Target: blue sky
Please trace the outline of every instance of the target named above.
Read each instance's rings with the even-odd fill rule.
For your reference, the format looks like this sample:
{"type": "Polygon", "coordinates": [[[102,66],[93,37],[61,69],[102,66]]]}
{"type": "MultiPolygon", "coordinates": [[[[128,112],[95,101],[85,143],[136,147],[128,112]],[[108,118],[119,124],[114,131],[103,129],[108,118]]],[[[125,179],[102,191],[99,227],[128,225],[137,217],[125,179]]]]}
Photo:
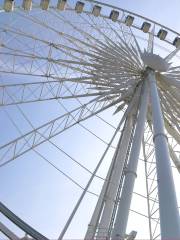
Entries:
{"type": "Polygon", "coordinates": [[[180,2],[177,0],[170,1],[166,0],[157,0],[159,1],[153,0],[149,1],[141,0],[132,1],[130,0],[123,0],[115,1],[117,0],[113,0],[111,1],[103,1],[126,9],[147,17],[162,24],[178,31],[180,27],[179,26],[180,15],[178,10],[180,6],[180,2]]]}
{"type": "MultiPolygon", "coordinates": [[[[76,186],[72,185],[67,179],[41,159],[34,153],[28,153],[0,170],[0,186],[1,190],[0,199],[19,216],[48,237],[54,239],[58,236],[64,224],[80,194],[81,190],[76,186]]],[[[166,0],[121,0],[117,1],[114,0],[110,1],[102,1],[134,12],[147,17],[180,32],[180,13],[179,15],[180,4],[180,0],[174,0],[170,1],[166,0]]],[[[74,127],[53,140],[56,143],[71,155],[92,170],[105,149],[105,145],[84,130],[80,127],[74,127]]],[[[83,170],[78,167],[66,156],[58,151],[48,144],[38,147],[38,150],[65,172],[84,185],[90,176],[83,170]]],[[[97,199],[94,195],[87,194],[83,203],[65,238],[82,238],[86,230],[87,224],[97,199]]],[[[44,119],[53,118],[64,112],[57,102],[50,102],[34,104],[28,104],[21,107],[29,118],[30,116],[34,126],[37,126],[43,123],[44,119]]],[[[7,117],[6,113],[1,108],[0,113],[1,138],[0,143],[2,144],[6,142],[19,134],[7,117]]],[[[92,121],[86,121],[85,125],[108,142],[114,130],[110,127],[93,117],[92,121]]],[[[16,107],[13,106],[6,109],[15,121],[22,132],[32,129],[18,111],[16,107]]],[[[120,115],[112,116],[113,110],[108,110],[102,116],[116,126],[120,115]]],[[[113,152],[112,150],[108,155],[101,171],[99,174],[105,177],[106,170],[113,152]]],[[[98,193],[102,185],[102,180],[96,180],[92,185],[90,189],[98,193]]],[[[12,77],[1,75],[0,78],[1,82],[9,81],[13,81],[12,77]]],[[[23,234],[12,225],[12,229],[19,234],[23,234]]],[[[73,103],[69,101],[68,107],[73,103]]],[[[140,162],[140,169],[143,167],[140,162]]],[[[142,175],[139,180],[142,180],[142,175]]]]}

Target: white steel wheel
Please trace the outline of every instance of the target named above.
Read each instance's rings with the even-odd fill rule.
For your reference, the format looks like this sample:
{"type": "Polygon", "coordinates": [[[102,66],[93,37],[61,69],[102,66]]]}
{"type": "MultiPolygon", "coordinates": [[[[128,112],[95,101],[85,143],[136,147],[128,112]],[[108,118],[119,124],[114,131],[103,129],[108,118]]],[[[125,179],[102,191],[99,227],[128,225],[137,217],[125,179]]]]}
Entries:
{"type": "Polygon", "coordinates": [[[179,126],[180,116],[180,72],[179,55],[180,39],[178,33],[144,17],[113,6],[91,1],[78,2],[70,1],[49,2],[45,0],[40,3],[24,0],[23,5],[7,0],[0,13],[0,92],[1,137],[0,155],[1,187],[2,191],[0,208],[1,212],[0,231],[11,239],[21,237],[26,233],[35,239],[79,238],[94,239],[102,238],[133,239],[158,239],[165,237],[179,237],[178,224],[176,220],[171,224],[171,218],[179,216],[180,190],[178,185],[180,168],[180,130],[179,126]],[[166,217],[170,210],[164,211],[168,201],[172,214],[167,222],[166,217]],[[162,157],[167,158],[167,164],[161,161],[162,157]],[[163,198],[170,189],[167,199],[163,198]],[[160,125],[161,119],[166,131],[160,125]],[[7,218],[19,228],[9,223],[7,218]],[[171,226],[167,229],[168,221],[171,226]]]}

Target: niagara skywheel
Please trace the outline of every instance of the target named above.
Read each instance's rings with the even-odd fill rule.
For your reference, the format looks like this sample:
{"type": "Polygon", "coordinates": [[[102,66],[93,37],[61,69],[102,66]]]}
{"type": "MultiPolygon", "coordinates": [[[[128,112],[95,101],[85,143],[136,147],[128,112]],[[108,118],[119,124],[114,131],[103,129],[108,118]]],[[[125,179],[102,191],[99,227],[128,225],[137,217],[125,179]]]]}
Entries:
{"type": "Polygon", "coordinates": [[[5,0],[0,11],[0,95],[1,135],[0,146],[1,196],[0,210],[1,214],[0,231],[11,240],[20,239],[19,232],[14,230],[14,225],[26,234],[27,239],[45,240],[55,238],[59,240],[76,236],[86,239],[149,239],[176,240],[180,239],[180,219],[179,215],[180,199],[180,190],[178,185],[180,169],[180,101],[180,34],[158,23],[144,17],[117,7],[95,1],[57,1],[42,0],[41,2],[28,0],[19,1],[5,0]],[[50,235],[50,227],[58,232],[59,236],[50,235]]]}

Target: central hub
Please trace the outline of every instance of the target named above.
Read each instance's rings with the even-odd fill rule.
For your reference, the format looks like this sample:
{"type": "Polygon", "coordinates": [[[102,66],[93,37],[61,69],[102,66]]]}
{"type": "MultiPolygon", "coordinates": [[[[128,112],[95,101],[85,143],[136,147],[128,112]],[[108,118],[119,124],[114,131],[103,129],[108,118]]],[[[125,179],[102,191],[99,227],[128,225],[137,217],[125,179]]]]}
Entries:
{"type": "Polygon", "coordinates": [[[171,63],[169,63],[164,59],[158,55],[151,53],[146,52],[148,51],[144,51],[144,53],[142,55],[142,59],[145,65],[146,65],[152,69],[159,72],[164,72],[168,71],[170,64],[171,63]]]}

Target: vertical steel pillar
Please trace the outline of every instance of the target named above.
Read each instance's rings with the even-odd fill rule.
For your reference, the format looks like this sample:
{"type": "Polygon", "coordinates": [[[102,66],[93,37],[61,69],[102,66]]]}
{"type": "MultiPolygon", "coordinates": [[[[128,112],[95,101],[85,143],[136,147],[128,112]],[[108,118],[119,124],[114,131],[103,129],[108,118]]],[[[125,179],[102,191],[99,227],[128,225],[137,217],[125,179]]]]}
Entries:
{"type": "Polygon", "coordinates": [[[148,84],[146,80],[145,80],[143,88],[139,110],[135,132],[130,155],[129,162],[127,168],[125,179],[122,191],[120,202],[118,208],[117,214],[114,227],[112,234],[112,239],[123,239],[126,233],[126,228],[128,219],[129,211],[132,195],[136,173],[138,161],[141,145],[141,141],[143,136],[145,123],[149,99],[149,93],[148,84]]]}
{"type": "Polygon", "coordinates": [[[110,223],[115,200],[120,180],[123,170],[125,160],[131,135],[132,129],[133,120],[133,116],[130,115],[127,119],[120,144],[119,148],[116,155],[116,160],[113,169],[111,177],[109,181],[109,186],[108,186],[104,201],[105,201],[105,205],[102,214],[100,222],[98,228],[97,239],[104,239],[109,236],[108,235],[108,228],[110,223]]]}
{"type": "MultiPolygon", "coordinates": [[[[106,181],[104,183],[99,197],[94,211],[89,224],[88,223],[88,228],[85,236],[85,240],[90,240],[94,239],[95,235],[97,231],[98,222],[103,208],[104,200],[108,186],[109,181],[113,167],[115,159],[113,156],[113,158],[107,174],[106,181]]],[[[115,155],[117,151],[116,149],[115,153],[115,155]]]]}
{"type": "Polygon", "coordinates": [[[108,228],[111,217],[112,210],[114,205],[113,199],[115,199],[116,192],[119,184],[119,180],[121,176],[124,161],[132,129],[132,116],[128,116],[126,121],[125,126],[123,130],[122,135],[120,138],[117,146],[118,146],[115,152],[107,175],[106,180],[103,185],[99,198],[92,216],[85,238],[86,240],[93,239],[95,235],[96,232],[97,234],[96,238],[97,238],[101,239],[107,237],[108,232],[108,228]],[[100,216],[101,218],[100,223],[99,220],[100,216]],[[98,233],[97,231],[98,228],[98,233]]]}
{"type": "Polygon", "coordinates": [[[160,104],[157,87],[156,84],[155,73],[153,70],[149,70],[148,75],[149,84],[150,88],[151,101],[153,122],[154,138],[155,151],[157,170],[158,186],[159,206],[160,212],[160,216],[161,236],[163,240],[180,240],[180,219],[177,202],[174,183],[170,163],[170,158],[168,148],[168,143],[167,138],[164,131],[164,122],[160,104]]]}

